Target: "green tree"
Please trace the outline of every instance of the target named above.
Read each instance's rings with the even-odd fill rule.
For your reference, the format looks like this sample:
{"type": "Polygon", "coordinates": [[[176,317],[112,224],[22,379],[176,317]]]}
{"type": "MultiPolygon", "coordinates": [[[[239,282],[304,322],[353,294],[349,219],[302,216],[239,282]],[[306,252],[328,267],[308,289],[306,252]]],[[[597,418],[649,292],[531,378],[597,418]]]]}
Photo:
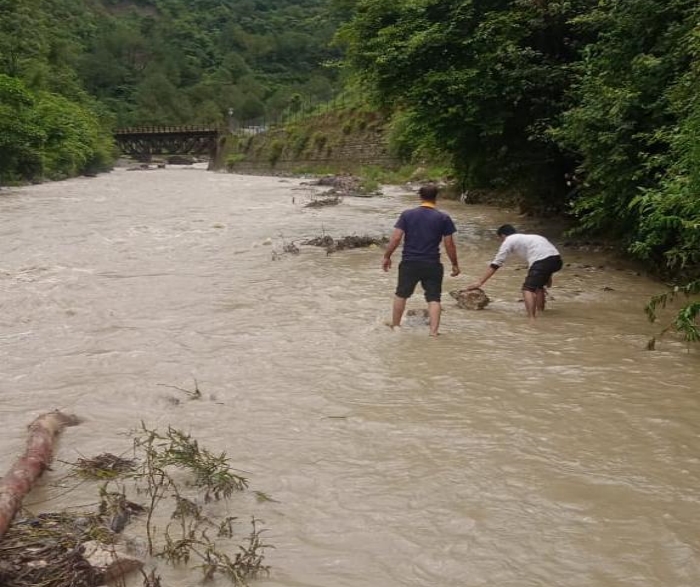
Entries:
{"type": "MultiPolygon", "coordinates": [[[[690,280],[680,285],[672,283],[669,292],[653,297],[646,309],[651,321],[657,320],[658,310],[674,298],[684,295],[686,299],[665,330],[674,329],[688,342],[700,342],[700,142],[700,97],[696,89],[700,86],[700,36],[694,28],[683,41],[681,47],[691,55],[691,67],[667,92],[672,109],[680,122],[667,133],[670,147],[668,166],[657,188],[645,190],[633,200],[630,207],[639,219],[635,239],[630,249],[633,253],[651,263],[663,274],[679,282],[681,277],[690,280]]],[[[700,7],[692,17],[700,23],[700,7]]]]}
{"type": "Polygon", "coordinates": [[[104,136],[99,120],[93,112],[62,96],[41,91],[36,100],[36,119],[42,130],[43,140],[41,147],[42,167],[43,175],[51,179],[58,179],[73,176],[102,167],[110,157],[110,142],[104,136]]]}
{"type": "Polygon", "coordinates": [[[216,102],[224,113],[231,107],[238,109],[257,100],[267,109],[269,100],[280,90],[295,88],[310,79],[323,78],[327,82],[309,84],[308,91],[316,101],[326,99],[330,94],[327,88],[337,74],[322,63],[338,56],[338,50],[327,47],[336,27],[329,18],[325,0],[278,0],[271,2],[228,0],[142,0],[136,3],[110,2],[103,1],[109,12],[101,12],[96,22],[97,31],[87,35],[88,51],[83,55],[80,71],[89,90],[117,113],[119,124],[180,122],[183,113],[189,112],[193,119],[202,117],[196,112],[205,99],[216,102]],[[144,94],[144,87],[164,87],[163,75],[178,97],[169,100],[171,107],[150,109],[155,103],[144,94]],[[149,78],[160,76],[157,82],[149,78]]]}
{"type": "Polygon", "coordinates": [[[42,18],[41,0],[28,0],[24,2],[18,2],[14,0],[0,0],[0,71],[14,77],[22,77],[33,61],[40,61],[47,50],[47,38],[42,34],[46,28],[42,18]]]}
{"type": "Polygon", "coordinates": [[[149,73],[137,87],[135,93],[135,100],[138,111],[135,124],[152,124],[161,125],[185,123],[194,116],[189,102],[180,94],[175,86],[164,73],[160,72],[149,73]]]}
{"type": "Polygon", "coordinates": [[[697,2],[693,0],[636,0],[632,2],[603,3],[579,22],[580,26],[596,33],[597,41],[586,47],[586,57],[581,66],[582,75],[575,94],[577,104],[564,115],[562,125],[553,133],[562,145],[581,156],[579,173],[584,183],[572,209],[584,231],[606,233],[631,243],[639,227],[640,193],[657,190],[672,160],[669,152],[680,114],[673,105],[670,91],[691,67],[693,57],[687,46],[687,41],[697,23],[697,2]]]}
{"type": "Polygon", "coordinates": [[[398,128],[415,133],[402,139],[402,144],[413,144],[417,150],[439,144],[451,157],[454,168],[472,186],[518,186],[524,194],[552,206],[561,206],[565,185],[564,176],[571,163],[546,132],[552,122],[568,105],[568,88],[576,76],[572,65],[578,58],[578,46],[570,20],[590,8],[592,1],[548,2],[489,0],[478,2],[470,0],[390,0],[382,3],[359,0],[355,17],[341,29],[338,39],[347,49],[347,64],[360,81],[369,99],[382,108],[401,111],[403,122],[398,128]]]}
{"type": "Polygon", "coordinates": [[[247,120],[255,119],[264,116],[265,112],[264,104],[255,96],[247,96],[236,111],[239,119],[244,122],[247,120]]]}
{"type": "Polygon", "coordinates": [[[40,150],[45,135],[34,118],[34,97],[21,80],[0,73],[0,185],[9,183],[33,177],[39,175],[42,169],[40,150]]]}

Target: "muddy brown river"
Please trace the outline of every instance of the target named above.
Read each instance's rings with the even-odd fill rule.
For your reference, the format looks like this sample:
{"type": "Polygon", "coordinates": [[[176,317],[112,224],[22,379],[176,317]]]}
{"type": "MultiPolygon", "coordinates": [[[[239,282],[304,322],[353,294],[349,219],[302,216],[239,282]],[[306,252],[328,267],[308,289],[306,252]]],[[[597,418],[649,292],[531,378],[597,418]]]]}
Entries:
{"type": "MultiPolygon", "coordinates": [[[[486,286],[493,303],[481,312],[462,310],[446,295],[441,337],[429,339],[426,326],[410,322],[396,333],[386,327],[397,272],[382,273],[379,248],[326,253],[322,248],[302,247],[298,256],[283,252],[286,245],[317,236],[388,235],[400,210],[415,203],[415,196],[394,187],[375,198],[346,198],[339,206],[304,208],[313,193],[298,180],[211,173],[197,167],[133,172],[117,170],[105,176],[0,191],[0,470],[6,470],[24,445],[28,422],[55,407],[82,416],[84,423],[63,433],[57,457],[61,461],[128,450],[130,429],[178,427],[215,451],[224,451],[251,482],[249,491],[232,499],[225,513],[241,516],[241,534],[247,534],[250,514],[262,520],[271,574],[254,584],[263,587],[695,587],[700,586],[700,359],[677,341],[665,339],[654,353],[644,349],[656,327],[646,322],[641,308],[659,285],[599,252],[562,250],[567,266],[557,276],[546,316],[529,327],[518,295],[524,266],[511,260],[486,286]],[[204,397],[191,401],[180,389],[193,389],[196,383],[204,397]],[[256,490],[275,501],[257,501],[256,490]]],[[[445,280],[445,290],[467,285],[482,273],[499,245],[492,229],[506,221],[526,230],[549,230],[505,210],[442,202],[455,221],[462,276],[445,280]]],[[[61,462],[25,501],[34,512],[95,503],[97,486],[64,482],[61,462]]],[[[167,587],[191,587],[199,576],[158,565],[167,587]]],[[[407,307],[421,309],[424,302],[416,295],[407,307]]]]}

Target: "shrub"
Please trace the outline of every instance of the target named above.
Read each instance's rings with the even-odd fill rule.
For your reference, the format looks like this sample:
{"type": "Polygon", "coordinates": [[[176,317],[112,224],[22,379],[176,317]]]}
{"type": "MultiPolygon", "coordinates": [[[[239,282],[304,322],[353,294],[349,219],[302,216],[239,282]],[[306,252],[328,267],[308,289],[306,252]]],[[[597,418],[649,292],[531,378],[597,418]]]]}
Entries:
{"type": "Polygon", "coordinates": [[[240,162],[245,160],[245,155],[241,153],[233,153],[228,155],[225,162],[226,168],[230,171],[234,169],[236,164],[240,162]]]}
{"type": "Polygon", "coordinates": [[[307,146],[310,139],[310,135],[308,130],[305,130],[301,135],[295,136],[292,140],[292,151],[293,157],[298,158],[303,153],[307,146]]]}
{"type": "Polygon", "coordinates": [[[327,136],[320,132],[316,132],[313,136],[312,140],[315,147],[317,151],[321,151],[326,144],[327,140],[327,136]]]}
{"type": "Polygon", "coordinates": [[[284,150],[285,145],[283,141],[279,140],[276,140],[271,143],[269,156],[268,159],[269,163],[273,166],[275,166],[279,160],[284,150]]]}

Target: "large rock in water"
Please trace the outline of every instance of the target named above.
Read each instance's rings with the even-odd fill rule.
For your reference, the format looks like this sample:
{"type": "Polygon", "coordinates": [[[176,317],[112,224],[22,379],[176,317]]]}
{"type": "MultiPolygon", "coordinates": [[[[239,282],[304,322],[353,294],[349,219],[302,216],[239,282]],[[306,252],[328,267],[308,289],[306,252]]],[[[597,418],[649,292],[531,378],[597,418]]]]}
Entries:
{"type": "Polygon", "coordinates": [[[466,289],[450,291],[450,295],[456,299],[458,308],[473,310],[480,310],[486,307],[490,301],[488,297],[482,289],[478,288],[469,290],[466,289]]]}

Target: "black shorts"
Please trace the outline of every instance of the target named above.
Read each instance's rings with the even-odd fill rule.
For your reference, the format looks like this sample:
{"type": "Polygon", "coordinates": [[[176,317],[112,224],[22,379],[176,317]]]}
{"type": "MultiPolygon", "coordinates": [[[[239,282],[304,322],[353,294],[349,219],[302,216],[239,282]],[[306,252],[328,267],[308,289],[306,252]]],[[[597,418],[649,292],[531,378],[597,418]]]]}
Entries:
{"type": "Polygon", "coordinates": [[[523,290],[534,291],[544,288],[549,282],[553,274],[561,269],[563,265],[561,256],[555,255],[535,262],[531,265],[522,288],[523,290]]]}
{"type": "Polygon", "coordinates": [[[398,284],[395,292],[398,297],[406,299],[411,297],[418,282],[420,282],[424,291],[426,302],[440,302],[444,269],[441,263],[421,261],[401,261],[399,265],[398,274],[398,284]]]}

